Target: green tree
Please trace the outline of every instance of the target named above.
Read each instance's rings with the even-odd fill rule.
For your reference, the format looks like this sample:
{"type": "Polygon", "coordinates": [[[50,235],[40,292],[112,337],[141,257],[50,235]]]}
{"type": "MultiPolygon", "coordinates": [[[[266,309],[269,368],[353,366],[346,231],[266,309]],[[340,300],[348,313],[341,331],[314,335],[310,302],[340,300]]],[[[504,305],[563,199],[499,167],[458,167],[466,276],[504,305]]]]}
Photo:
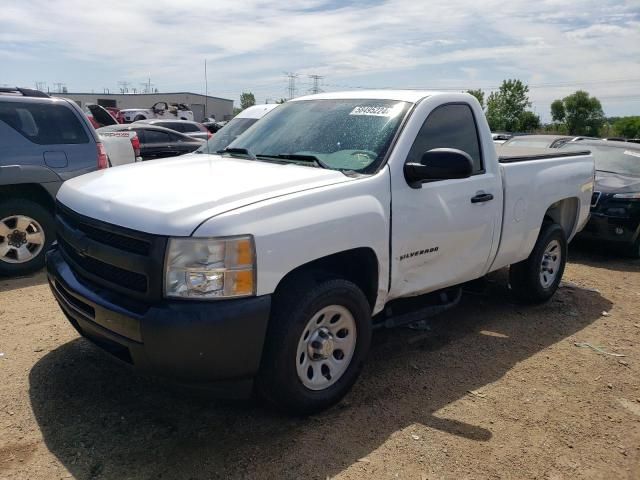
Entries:
{"type": "Polygon", "coordinates": [[[551,103],[551,116],[553,121],[560,123],[564,122],[566,114],[563,101],[558,99],[551,103]]]}
{"type": "Polygon", "coordinates": [[[480,89],[471,89],[466,92],[472,95],[477,99],[480,104],[482,109],[484,110],[485,106],[485,92],[480,89]]]}
{"type": "Polygon", "coordinates": [[[596,97],[591,97],[587,91],[578,90],[574,93],[566,97],[561,100],[557,100],[552,103],[552,118],[557,119],[565,124],[567,131],[569,135],[585,135],[598,136],[600,130],[606,122],[600,101],[596,97]],[[563,106],[560,110],[560,102],[563,106]],[[554,118],[554,108],[556,116],[554,118]],[[564,110],[564,115],[561,114],[564,110]]]}
{"type": "Polygon", "coordinates": [[[627,138],[640,138],[640,116],[631,116],[627,117],[623,117],[616,120],[613,124],[613,129],[615,136],[619,136],[627,138]]]}
{"type": "Polygon", "coordinates": [[[487,101],[487,109],[486,114],[491,130],[517,131],[521,129],[521,119],[527,108],[531,106],[528,96],[529,88],[522,81],[515,79],[504,80],[497,92],[492,92],[487,101]]]}
{"type": "Polygon", "coordinates": [[[253,93],[249,92],[244,92],[240,94],[240,99],[241,109],[243,110],[254,105],[255,105],[255,97],[253,93]]]}
{"type": "Polygon", "coordinates": [[[540,119],[538,115],[531,111],[526,111],[521,114],[519,121],[519,130],[525,132],[532,132],[541,128],[541,124],[540,119]]]}

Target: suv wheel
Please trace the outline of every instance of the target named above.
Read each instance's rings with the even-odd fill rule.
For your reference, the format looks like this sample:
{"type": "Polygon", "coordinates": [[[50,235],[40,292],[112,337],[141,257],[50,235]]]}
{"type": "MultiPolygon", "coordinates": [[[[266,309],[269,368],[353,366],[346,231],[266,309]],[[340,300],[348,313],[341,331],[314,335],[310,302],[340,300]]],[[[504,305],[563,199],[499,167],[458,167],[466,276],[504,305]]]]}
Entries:
{"type": "Polygon", "coordinates": [[[339,401],[349,390],[358,378],[368,352],[372,333],[370,306],[363,292],[354,283],[341,279],[331,279],[318,282],[299,279],[282,288],[275,298],[260,371],[256,384],[259,394],[269,402],[280,409],[298,414],[309,414],[325,409],[339,401]]]}
{"type": "Polygon", "coordinates": [[[24,199],[14,199],[0,203],[0,275],[23,275],[38,270],[44,266],[44,256],[53,240],[54,234],[54,222],[51,213],[41,205],[32,201],[24,199]]]}
{"type": "Polygon", "coordinates": [[[134,118],[134,122],[137,121],[144,120],[147,118],[143,115],[138,115],[134,118]]]}

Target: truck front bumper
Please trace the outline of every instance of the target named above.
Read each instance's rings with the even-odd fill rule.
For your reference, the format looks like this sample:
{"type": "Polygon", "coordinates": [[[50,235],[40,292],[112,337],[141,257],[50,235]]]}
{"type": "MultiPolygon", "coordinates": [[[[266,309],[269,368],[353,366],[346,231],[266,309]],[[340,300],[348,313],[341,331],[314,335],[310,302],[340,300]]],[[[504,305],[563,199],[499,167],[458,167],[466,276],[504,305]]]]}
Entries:
{"type": "Polygon", "coordinates": [[[637,239],[640,232],[640,217],[636,218],[632,217],[616,217],[592,212],[589,221],[583,230],[579,233],[577,238],[592,241],[599,240],[616,244],[633,244],[637,239]]]}
{"type": "Polygon", "coordinates": [[[250,395],[253,379],[259,368],[271,305],[271,296],[265,296],[219,301],[165,301],[152,305],[138,303],[85,281],[74,273],[55,245],[46,256],[48,279],[52,292],[69,321],[80,334],[111,354],[143,371],[172,378],[180,382],[204,386],[235,397],[250,395]]]}

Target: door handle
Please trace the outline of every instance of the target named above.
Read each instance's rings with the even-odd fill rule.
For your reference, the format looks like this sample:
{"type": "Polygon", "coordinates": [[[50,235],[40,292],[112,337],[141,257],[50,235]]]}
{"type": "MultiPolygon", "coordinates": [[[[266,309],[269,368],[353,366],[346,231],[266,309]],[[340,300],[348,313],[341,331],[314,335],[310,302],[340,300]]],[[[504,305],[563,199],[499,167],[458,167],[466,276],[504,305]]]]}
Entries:
{"type": "Polygon", "coordinates": [[[492,194],[488,193],[480,193],[471,198],[471,203],[481,203],[489,201],[493,199],[494,197],[492,194]]]}

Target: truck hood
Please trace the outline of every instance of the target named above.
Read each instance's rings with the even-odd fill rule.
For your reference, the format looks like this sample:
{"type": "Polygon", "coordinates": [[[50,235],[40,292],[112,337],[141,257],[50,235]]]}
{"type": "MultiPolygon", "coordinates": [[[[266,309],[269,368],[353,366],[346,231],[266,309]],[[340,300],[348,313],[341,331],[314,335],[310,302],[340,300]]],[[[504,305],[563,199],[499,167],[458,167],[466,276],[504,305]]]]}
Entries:
{"type": "Polygon", "coordinates": [[[254,203],[306,190],[354,180],[337,171],[292,164],[278,164],[201,154],[190,154],[179,157],[127,165],[95,172],[75,178],[64,183],[56,197],[62,204],[83,215],[127,228],[154,234],[174,236],[189,236],[204,221],[217,215],[254,203]]]}
{"type": "Polygon", "coordinates": [[[596,171],[596,184],[594,190],[606,193],[640,192],[640,177],[607,172],[596,171]]]}

